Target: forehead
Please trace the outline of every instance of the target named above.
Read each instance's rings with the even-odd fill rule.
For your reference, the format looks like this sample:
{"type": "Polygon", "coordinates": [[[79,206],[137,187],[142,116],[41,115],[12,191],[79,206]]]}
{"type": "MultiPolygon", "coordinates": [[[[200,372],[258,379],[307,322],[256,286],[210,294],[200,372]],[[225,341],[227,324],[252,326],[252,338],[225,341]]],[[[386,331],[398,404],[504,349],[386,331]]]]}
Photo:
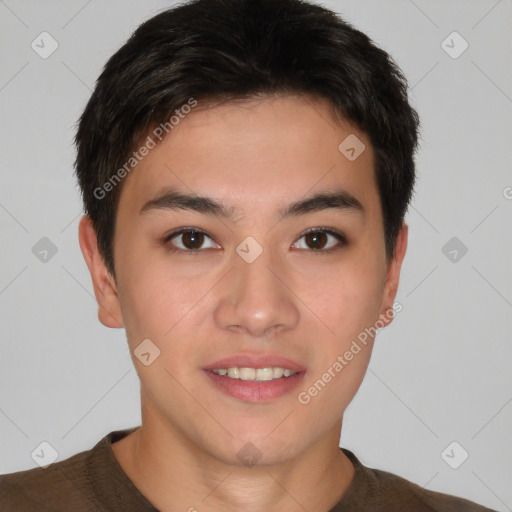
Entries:
{"type": "Polygon", "coordinates": [[[380,209],[374,170],[374,156],[368,137],[351,123],[336,118],[328,102],[308,97],[291,96],[229,103],[213,106],[199,105],[173,125],[169,135],[145,156],[125,179],[118,212],[129,210],[138,213],[145,203],[170,188],[191,194],[213,197],[229,206],[235,205],[242,215],[244,210],[257,208],[261,210],[276,208],[316,191],[337,190],[341,187],[365,205],[365,210],[380,209]]]}

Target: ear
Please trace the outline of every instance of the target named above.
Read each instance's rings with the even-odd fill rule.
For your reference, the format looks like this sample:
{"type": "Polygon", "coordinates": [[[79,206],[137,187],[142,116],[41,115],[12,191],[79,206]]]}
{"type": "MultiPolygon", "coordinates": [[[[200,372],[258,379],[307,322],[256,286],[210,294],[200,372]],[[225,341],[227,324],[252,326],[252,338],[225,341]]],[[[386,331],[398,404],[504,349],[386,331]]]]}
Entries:
{"type": "Polygon", "coordinates": [[[400,230],[396,241],[394,254],[392,259],[388,266],[381,304],[381,309],[379,313],[379,317],[380,323],[384,326],[389,325],[394,318],[394,314],[390,314],[390,310],[394,310],[393,306],[397,292],[402,264],[406,252],[408,239],[408,225],[404,222],[400,230]]]}
{"type": "Polygon", "coordinates": [[[79,242],[82,253],[91,275],[95,294],[98,305],[98,318],[101,323],[107,327],[116,328],[120,328],[124,326],[115,280],[107,268],[98,247],[96,232],[92,224],[90,217],[85,215],[81,219],[79,225],[79,242]]]}

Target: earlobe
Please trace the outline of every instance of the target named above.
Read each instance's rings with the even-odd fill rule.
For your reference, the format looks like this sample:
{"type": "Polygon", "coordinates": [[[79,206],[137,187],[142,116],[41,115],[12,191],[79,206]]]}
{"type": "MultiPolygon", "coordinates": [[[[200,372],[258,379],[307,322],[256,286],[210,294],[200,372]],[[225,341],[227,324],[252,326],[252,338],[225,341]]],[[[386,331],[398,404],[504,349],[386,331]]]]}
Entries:
{"type": "Polygon", "coordinates": [[[379,313],[379,321],[384,326],[389,325],[392,321],[394,317],[394,309],[393,307],[398,288],[402,263],[406,254],[408,238],[408,226],[404,221],[398,235],[395,246],[395,250],[392,261],[389,263],[383,293],[381,305],[381,309],[379,313]]]}
{"type": "Polygon", "coordinates": [[[80,247],[91,276],[95,295],[98,305],[98,318],[101,323],[107,327],[116,328],[120,328],[124,326],[115,280],[107,268],[98,247],[97,238],[96,233],[89,216],[85,215],[80,219],[79,228],[79,241],[80,247]]]}

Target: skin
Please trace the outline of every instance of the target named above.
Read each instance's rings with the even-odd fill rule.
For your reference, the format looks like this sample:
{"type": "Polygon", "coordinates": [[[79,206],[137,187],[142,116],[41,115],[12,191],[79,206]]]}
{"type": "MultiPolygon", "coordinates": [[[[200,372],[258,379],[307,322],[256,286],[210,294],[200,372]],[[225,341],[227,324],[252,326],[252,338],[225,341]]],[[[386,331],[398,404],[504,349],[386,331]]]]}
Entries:
{"type": "MultiPolygon", "coordinates": [[[[124,180],[116,221],[114,248],[116,280],[110,275],[98,250],[94,229],[85,215],[79,225],[80,246],[92,277],[101,322],[111,328],[125,327],[134,364],[141,382],[142,428],[112,446],[116,459],[140,491],[160,510],[237,511],[328,511],[343,497],[353,478],[355,468],[339,448],[343,413],[360,386],[369,363],[373,339],[305,406],[296,396],[317,381],[349,347],[357,335],[380,320],[387,326],[399,283],[400,268],[407,248],[407,224],[403,224],[392,261],[386,262],[382,214],[374,170],[374,156],[368,137],[348,122],[335,118],[328,104],[318,99],[288,96],[205,107],[197,106],[124,180]],[[201,369],[218,359],[240,353],[283,355],[307,367],[303,385],[287,395],[264,403],[251,403],[223,394],[212,385],[201,369]],[[215,198],[236,211],[232,220],[185,210],[153,210],[140,214],[141,207],[166,187],[215,198]],[[280,220],[277,210],[312,193],[343,188],[363,203],[365,216],[351,210],[326,209],[280,220]],[[306,229],[326,226],[346,234],[348,244],[329,254],[311,248],[303,234],[306,229]],[[164,236],[181,227],[193,227],[209,233],[198,253],[178,252],[185,242],[183,236],[164,243],[164,236]],[[250,235],[264,248],[262,254],[250,265],[235,252],[236,247],[250,235]],[[367,147],[355,161],[349,161],[337,147],[350,134],[355,134],[367,147]],[[162,351],[150,366],[144,366],[132,352],[147,337],[162,351]],[[263,454],[255,466],[245,467],[236,454],[249,441],[263,454]]],[[[338,241],[329,235],[323,245],[336,246],[338,241]]]]}

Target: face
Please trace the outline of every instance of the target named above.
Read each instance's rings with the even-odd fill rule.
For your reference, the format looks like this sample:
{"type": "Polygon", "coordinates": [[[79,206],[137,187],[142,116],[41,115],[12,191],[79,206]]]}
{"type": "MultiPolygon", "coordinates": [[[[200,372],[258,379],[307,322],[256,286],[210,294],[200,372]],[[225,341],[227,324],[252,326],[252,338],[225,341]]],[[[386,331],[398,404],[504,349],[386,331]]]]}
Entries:
{"type": "MultiPolygon", "coordinates": [[[[374,171],[374,157],[368,137],[349,123],[335,119],[328,104],[311,98],[289,97],[194,109],[124,180],[116,221],[114,258],[117,282],[110,278],[100,257],[87,257],[100,307],[100,321],[111,327],[125,326],[133,361],[141,381],[144,424],[162,427],[176,438],[229,464],[241,464],[238,454],[242,448],[262,455],[261,462],[268,464],[289,460],[329,435],[338,435],[342,414],[360,386],[370,358],[375,322],[389,323],[407,238],[406,226],[402,229],[393,262],[386,263],[381,206],[374,171]],[[348,136],[357,137],[366,147],[356,159],[351,150],[338,147],[348,136]],[[145,351],[146,366],[136,355],[145,351]],[[296,372],[286,377],[280,368],[296,372]]],[[[81,250],[86,249],[86,228],[81,225],[81,250]]]]}

